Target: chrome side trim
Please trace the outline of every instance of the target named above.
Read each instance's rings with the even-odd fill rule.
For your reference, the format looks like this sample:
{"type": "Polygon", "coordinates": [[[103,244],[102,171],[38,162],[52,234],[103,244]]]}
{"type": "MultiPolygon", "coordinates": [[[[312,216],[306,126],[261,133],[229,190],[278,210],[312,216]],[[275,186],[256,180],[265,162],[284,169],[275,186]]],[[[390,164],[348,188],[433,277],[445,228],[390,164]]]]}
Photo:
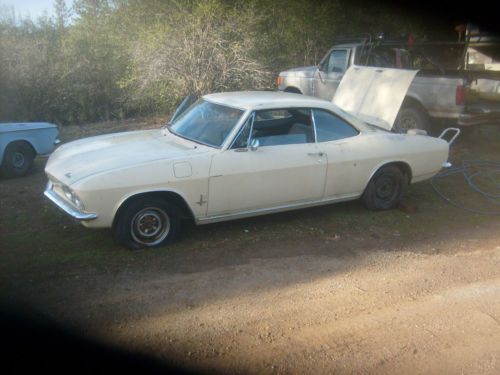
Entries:
{"type": "Polygon", "coordinates": [[[358,199],[361,195],[361,193],[352,194],[344,195],[339,197],[329,198],[313,201],[294,203],[278,206],[235,213],[218,215],[200,218],[196,218],[196,224],[199,225],[244,218],[262,215],[287,211],[291,210],[300,209],[346,201],[358,199]]]}
{"type": "Polygon", "coordinates": [[[49,181],[46,188],[44,192],[45,197],[46,197],[62,210],[66,213],[72,217],[77,220],[92,220],[97,219],[98,215],[94,213],[87,213],[80,211],[73,207],[67,202],[64,200],[52,190],[52,183],[49,181]]]}

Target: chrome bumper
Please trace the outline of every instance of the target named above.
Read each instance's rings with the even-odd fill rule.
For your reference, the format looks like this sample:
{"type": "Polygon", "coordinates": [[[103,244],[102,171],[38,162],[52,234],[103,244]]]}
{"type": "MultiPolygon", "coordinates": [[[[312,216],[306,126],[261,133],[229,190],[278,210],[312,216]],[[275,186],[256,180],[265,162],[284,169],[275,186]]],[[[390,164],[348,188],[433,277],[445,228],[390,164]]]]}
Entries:
{"type": "Polygon", "coordinates": [[[86,221],[89,220],[93,220],[97,218],[97,214],[93,213],[87,213],[80,211],[72,206],[58,195],[58,194],[53,191],[52,187],[52,183],[49,181],[45,190],[44,195],[57,206],[66,213],[72,217],[77,220],[82,220],[86,221]]]}
{"type": "Polygon", "coordinates": [[[492,112],[479,113],[465,114],[460,114],[458,120],[458,125],[463,126],[467,126],[490,125],[497,125],[500,121],[500,114],[497,110],[492,112]]]}

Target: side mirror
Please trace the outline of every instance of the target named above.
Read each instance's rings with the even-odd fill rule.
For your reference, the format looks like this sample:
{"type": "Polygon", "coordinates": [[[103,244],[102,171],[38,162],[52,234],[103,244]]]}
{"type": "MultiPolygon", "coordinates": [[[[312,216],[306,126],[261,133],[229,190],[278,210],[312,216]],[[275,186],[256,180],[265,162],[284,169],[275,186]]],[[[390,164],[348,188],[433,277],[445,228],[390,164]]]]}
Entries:
{"type": "Polygon", "coordinates": [[[259,148],[260,144],[258,139],[254,138],[255,139],[252,139],[250,146],[251,151],[255,151],[259,148]]]}

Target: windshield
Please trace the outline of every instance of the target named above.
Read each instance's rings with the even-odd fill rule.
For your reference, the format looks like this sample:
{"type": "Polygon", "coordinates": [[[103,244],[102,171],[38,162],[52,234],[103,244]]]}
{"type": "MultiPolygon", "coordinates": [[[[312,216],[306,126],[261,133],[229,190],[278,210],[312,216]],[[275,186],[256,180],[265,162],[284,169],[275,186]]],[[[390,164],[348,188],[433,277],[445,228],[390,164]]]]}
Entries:
{"type": "Polygon", "coordinates": [[[233,128],[237,124],[244,112],[242,110],[213,103],[200,99],[188,109],[171,124],[168,127],[171,132],[182,137],[199,143],[218,148],[221,147],[233,128]]]}

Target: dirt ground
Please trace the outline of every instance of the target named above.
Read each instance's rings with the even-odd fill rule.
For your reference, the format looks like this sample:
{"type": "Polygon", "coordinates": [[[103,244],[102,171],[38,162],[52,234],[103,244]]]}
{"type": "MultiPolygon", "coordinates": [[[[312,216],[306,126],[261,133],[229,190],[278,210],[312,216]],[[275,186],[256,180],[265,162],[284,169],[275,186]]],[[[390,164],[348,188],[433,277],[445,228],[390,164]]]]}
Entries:
{"type": "MultiPolygon", "coordinates": [[[[436,195],[428,182],[412,185],[406,193],[406,200],[416,211],[368,212],[358,201],[225,223],[186,228],[182,240],[167,248],[134,252],[115,246],[107,230],[88,230],[71,221],[42,198],[45,181],[43,170],[45,159],[39,158],[33,173],[22,179],[0,180],[0,283],[3,302],[24,304],[87,336],[197,370],[244,373],[433,374],[500,374],[500,217],[474,214],[453,207],[436,195]]],[[[465,159],[500,160],[499,131],[479,132],[463,137],[453,151],[451,160],[457,163],[465,159]]],[[[443,181],[448,191],[469,205],[479,201],[460,180],[443,181]]],[[[100,132],[96,127],[64,129],[61,137],[66,140],[100,132]]],[[[106,126],[113,130],[156,126],[154,121],[106,126]]]]}

